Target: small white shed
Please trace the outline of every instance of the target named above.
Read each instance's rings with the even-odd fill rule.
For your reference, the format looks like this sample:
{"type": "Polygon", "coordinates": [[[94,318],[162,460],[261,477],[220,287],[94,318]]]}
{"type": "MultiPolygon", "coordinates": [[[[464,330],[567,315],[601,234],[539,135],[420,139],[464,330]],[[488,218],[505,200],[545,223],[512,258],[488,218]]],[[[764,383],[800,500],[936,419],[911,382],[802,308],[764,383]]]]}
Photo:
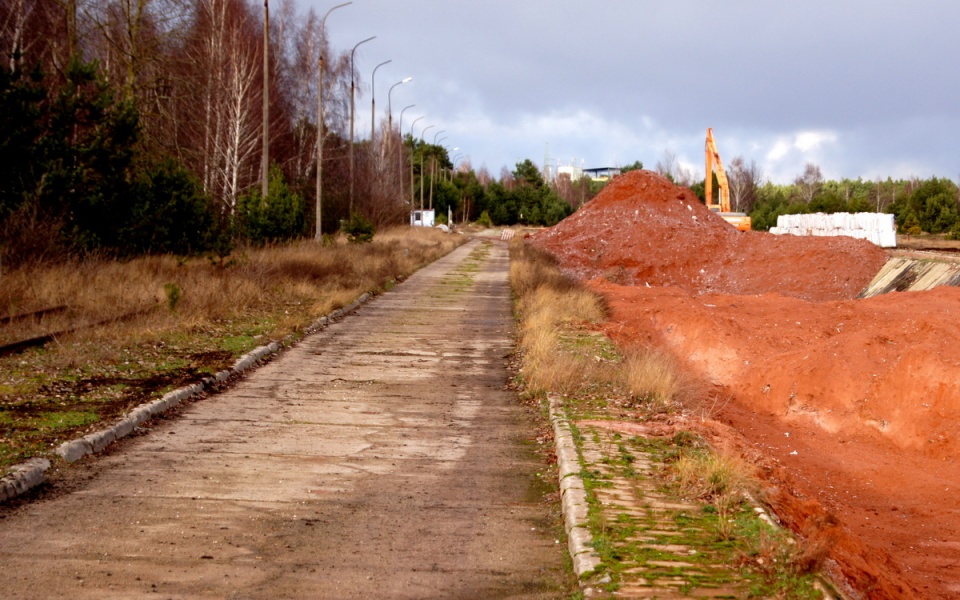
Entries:
{"type": "Polygon", "coordinates": [[[433,227],[435,223],[435,210],[432,209],[428,210],[413,210],[410,214],[410,225],[414,226],[433,227]]]}

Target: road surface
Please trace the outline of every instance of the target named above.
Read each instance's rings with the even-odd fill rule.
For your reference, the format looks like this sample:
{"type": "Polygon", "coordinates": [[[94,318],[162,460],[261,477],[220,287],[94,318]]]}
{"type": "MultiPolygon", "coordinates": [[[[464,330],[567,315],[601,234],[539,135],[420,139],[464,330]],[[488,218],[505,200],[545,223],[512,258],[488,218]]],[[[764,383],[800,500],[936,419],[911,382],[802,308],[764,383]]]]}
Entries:
{"type": "Polygon", "coordinates": [[[187,405],[176,418],[157,420],[149,434],[122,440],[103,455],[75,464],[69,489],[4,512],[0,521],[0,596],[10,598],[566,598],[571,586],[554,506],[544,501],[543,463],[531,449],[532,423],[506,384],[506,357],[513,347],[507,249],[499,242],[474,240],[426,268],[341,321],[299,343],[224,392],[187,405]]]}

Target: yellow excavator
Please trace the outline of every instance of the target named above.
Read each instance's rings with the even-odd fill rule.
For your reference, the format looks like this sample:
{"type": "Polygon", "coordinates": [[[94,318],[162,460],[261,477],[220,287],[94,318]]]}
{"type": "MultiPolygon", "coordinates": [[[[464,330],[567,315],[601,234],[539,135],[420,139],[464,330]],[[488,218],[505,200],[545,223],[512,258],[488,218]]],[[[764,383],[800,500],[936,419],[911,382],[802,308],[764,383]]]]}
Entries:
{"type": "Polygon", "coordinates": [[[723,219],[741,231],[748,231],[752,229],[752,222],[750,217],[744,213],[731,211],[728,180],[718,153],[713,135],[712,128],[708,128],[705,146],[706,163],[705,176],[705,201],[708,209],[719,214],[723,219]],[[718,193],[718,203],[714,204],[712,190],[714,173],[716,174],[718,193]]]}

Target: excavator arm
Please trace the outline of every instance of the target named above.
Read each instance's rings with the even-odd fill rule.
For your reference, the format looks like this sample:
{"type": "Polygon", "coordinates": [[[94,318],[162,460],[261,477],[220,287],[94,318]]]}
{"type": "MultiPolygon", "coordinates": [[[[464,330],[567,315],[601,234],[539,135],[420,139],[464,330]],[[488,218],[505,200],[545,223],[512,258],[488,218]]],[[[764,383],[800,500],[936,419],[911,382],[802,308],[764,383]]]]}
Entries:
{"type": "Polygon", "coordinates": [[[707,207],[711,209],[718,209],[722,213],[727,213],[731,211],[728,180],[713,137],[712,128],[708,128],[705,146],[706,163],[705,176],[705,199],[707,207]],[[718,203],[714,204],[712,191],[714,171],[716,175],[718,188],[718,203]]]}
{"type": "Polygon", "coordinates": [[[708,209],[718,213],[726,221],[741,231],[748,231],[752,229],[752,219],[744,213],[735,213],[731,211],[728,180],[717,149],[713,135],[712,128],[708,128],[705,146],[706,165],[705,174],[705,202],[708,209]],[[713,177],[716,173],[718,192],[718,203],[713,203],[713,177]]]}

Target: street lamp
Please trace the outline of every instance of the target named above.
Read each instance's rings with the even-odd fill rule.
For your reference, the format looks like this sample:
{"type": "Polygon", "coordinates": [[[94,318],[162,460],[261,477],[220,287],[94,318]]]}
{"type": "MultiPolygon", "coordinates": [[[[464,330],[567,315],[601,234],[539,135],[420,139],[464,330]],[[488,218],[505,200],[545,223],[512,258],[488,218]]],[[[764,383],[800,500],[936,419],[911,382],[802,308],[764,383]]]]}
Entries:
{"type": "MultiPolygon", "coordinates": [[[[398,168],[399,190],[399,198],[403,198],[403,184],[402,180],[403,176],[403,158],[404,154],[402,151],[402,120],[403,114],[406,110],[415,106],[413,104],[407,106],[401,110],[398,126],[398,131],[400,138],[400,146],[398,154],[398,158],[399,164],[398,168]]],[[[412,138],[412,131],[411,136],[412,138]]]]}
{"type": "Polygon", "coordinates": [[[316,191],[316,216],[315,239],[322,240],[322,161],[324,130],[323,99],[323,37],[325,33],[325,22],[330,13],[337,9],[352,4],[352,2],[347,2],[330,8],[322,19],[321,34],[318,63],[318,105],[317,128],[317,168],[316,191]]]}
{"type": "MultiPolygon", "coordinates": [[[[416,106],[414,103],[405,107],[401,111],[400,116],[398,124],[398,134],[402,137],[402,118],[405,111],[416,106]]],[[[412,130],[411,132],[411,138],[412,136],[412,130]]]]}
{"type": "MultiPolygon", "coordinates": [[[[407,77],[402,80],[394,84],[389,88],[388,95],[388,129],[392,132],[392,100],[391,96],[393,89],[399,85],[407,83],[414,79],[411,77],[407,77]]],[[[402,129],[402,128],[398,126],[398,129],[402,129]]]]}
{"type": "Polygon", "coordinates": [[[420,173],[420,210],[423,211],[424,205],[424,175],[423,154],[423,150],[424,136],[427,130],[435,126],[433,125],[428,125],[421,133],[420,163],[421,170],[420,173]]]}
{"type": "Polygon", "coordinates": [[[375,73],[380,67],[392,62],[392,59],[379,64],[374,68],[371,80],[371,145],[372,147],[375,134],[375,73]]]}
{"type": "MultiPolygon", "coordinates": [[[[437,159],[434,150],[431,153],[431,184],[429,196],[429,202],[428,206],[431,211],[433,207],[432,204],[434,187],[437,164],[437,159]]],[[[445,130],[441,130],[435,133],[433,146],[436,147],[439,143],[437,138],[440,134],[445,133],[445,130]]],[[[440,141],[447,138],[440,138],[440,141]]]]}
{"type": "Polygon", "coordinates": [[[425,117],[421,116],[414,120],[411,126],[411,152],[410,169],[411,175],[410,179],[411,185],[410,203],[412,208],[416,206],[415,201],[415,196],[413,170],[413,152],[415,145],[415,140],[413,134],[415,123],[425,117]]]}
{"type": "MultiPolygon", "coordinates": [[[[453,175],[456,169],[456,164],[458,160],[463,154],[458,152],[451,160],[451,164],[452,164],[450,176],[450,181],[452,181],[453,175]]],[[[461,148],[457,147],[452,150],[457,152],[461,148]]]]}
{"type": "Polygon", "coordinates": [[[349,176],[350,180],[349,195],[349,215],[353,214],[354,186],[354,131],[355,109],[355,70],[354,66],[355,52],[358,46],[376,38],[376,35],[356,43],[351,52],[351,77],[350,100],[350,129],[349,152],[349,176]]]}

